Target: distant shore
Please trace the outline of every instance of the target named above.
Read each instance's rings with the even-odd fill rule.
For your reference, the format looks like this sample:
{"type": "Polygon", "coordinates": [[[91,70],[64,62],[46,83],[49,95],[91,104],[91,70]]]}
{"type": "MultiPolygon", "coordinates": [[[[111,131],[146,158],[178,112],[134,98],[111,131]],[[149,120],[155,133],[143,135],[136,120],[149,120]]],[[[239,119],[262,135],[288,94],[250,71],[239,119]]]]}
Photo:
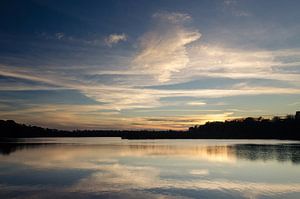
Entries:
{"type": "Polygon", "coordinates": [[[42,137],[119,137],[123,139],[270,139],[293,140],[300,140],[300,112],[297,112],[296,115],[289,115],[284,118],[274,117],[271,119],[265,119],[261,117],[257,118],[250,118],[252,117],[221,122],[208,122],[203,125],[197,125],[185,131],[176,131],[172,130],[164,131],[159,131],[141,130],[137,131],[117,130],[81,130],[69,131],[44,128],[17,123],[12,120],[0,120],[0,138],[19,138],[42,137]]]}

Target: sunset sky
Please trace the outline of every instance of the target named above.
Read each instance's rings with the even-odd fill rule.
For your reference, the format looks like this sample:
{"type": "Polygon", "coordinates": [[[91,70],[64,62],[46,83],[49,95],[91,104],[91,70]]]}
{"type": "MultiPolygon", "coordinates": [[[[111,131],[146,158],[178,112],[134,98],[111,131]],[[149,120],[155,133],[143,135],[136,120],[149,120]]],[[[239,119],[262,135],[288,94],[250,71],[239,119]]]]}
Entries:
{"type": "Polygon", "coordinates": [[[212,120],[223,120],[235,118],[294,114],[300,107],[300,0],[216,0],[196,1],[188,0],[150,0],[146,1],[126,0],[89,1],[69,0],[23,0],[1,0],[0,5],[0,119],[12,119],[18,122],[46,127],[64,129],[183,129],[212,120]]]}

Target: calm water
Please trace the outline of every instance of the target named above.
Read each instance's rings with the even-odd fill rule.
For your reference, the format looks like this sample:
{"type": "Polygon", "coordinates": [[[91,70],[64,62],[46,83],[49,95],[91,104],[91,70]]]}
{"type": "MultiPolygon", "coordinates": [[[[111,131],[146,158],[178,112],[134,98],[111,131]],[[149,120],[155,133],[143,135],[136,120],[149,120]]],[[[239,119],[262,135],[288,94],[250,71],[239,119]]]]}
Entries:
{"type": "Polygon", "coordinates": [[[259,141],[189,140],[167,140],[131,141],[112,138],[63,138],[50,139],[28,139],[8,144],[0,143],[0,198],[98,198],[295,198],[300,199],[300,143],[283,141],[259,141]]]}

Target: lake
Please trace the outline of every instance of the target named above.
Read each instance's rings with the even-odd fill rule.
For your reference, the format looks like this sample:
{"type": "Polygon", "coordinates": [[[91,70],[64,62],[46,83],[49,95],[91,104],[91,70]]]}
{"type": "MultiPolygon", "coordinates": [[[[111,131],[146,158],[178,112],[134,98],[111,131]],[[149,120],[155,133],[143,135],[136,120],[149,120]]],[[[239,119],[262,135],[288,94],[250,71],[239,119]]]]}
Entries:
{"type": "Polygon", "coordinates": [[[209,198],[290,198],[300,199],[300,142],[267,140],[124,140],[117,138],[37,138],[13,140],[9,143],[0,143],[0,198],[68,198],[72,199],[83,198],[209,198]]]}

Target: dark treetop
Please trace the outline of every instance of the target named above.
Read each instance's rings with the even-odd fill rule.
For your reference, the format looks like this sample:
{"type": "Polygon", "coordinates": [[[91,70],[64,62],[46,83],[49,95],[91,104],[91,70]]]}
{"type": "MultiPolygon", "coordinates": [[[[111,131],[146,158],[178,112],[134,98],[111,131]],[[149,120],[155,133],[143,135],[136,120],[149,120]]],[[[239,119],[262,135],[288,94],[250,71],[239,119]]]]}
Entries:
{"type": "Polygon", "coordinates": [[[37,137],[120,137],[124,139],[277,139],[300,140],[300,112],[297,112],[296,115],[289,115],[284,118],[278,117],[277,116],[270,119],[265,119],[261,117],[257,118],[247,117],[249,118],[231,120],[222,122],[208,122],[203,125],[198,125],[191,127],[186,131],[151,131],[147,130],[133,131],[100,130],[82,130],[68,131],[44,128],[19,124],[11,120],[0,120],[0,138],[14,138],[37,137]]]}

